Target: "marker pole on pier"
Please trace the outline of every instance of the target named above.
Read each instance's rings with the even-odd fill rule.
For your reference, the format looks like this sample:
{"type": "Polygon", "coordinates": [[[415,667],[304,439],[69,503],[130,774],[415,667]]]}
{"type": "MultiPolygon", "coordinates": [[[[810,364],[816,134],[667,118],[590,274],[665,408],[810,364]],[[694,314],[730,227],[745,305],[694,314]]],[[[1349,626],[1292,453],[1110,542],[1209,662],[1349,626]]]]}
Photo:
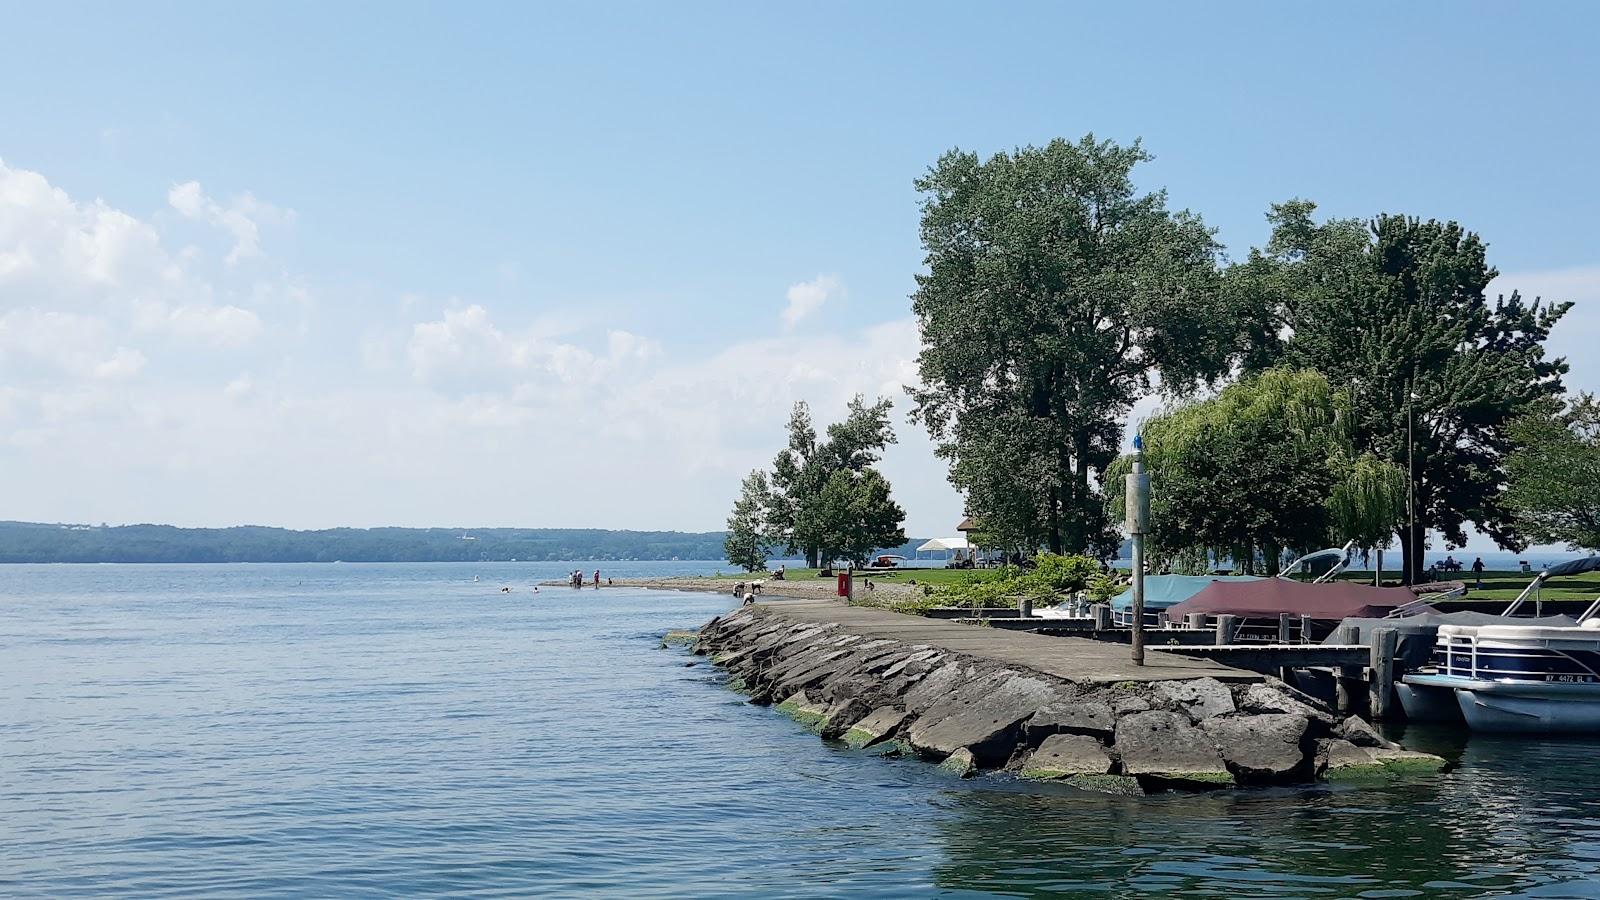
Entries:
{"type": "Polygon", "coordinates": [[[1138,666],[1144,665],[1144,615],[1145,601],[1144,578],[1144,543],[1149,524],[1150,494],[1149,477],[1145,470],[1141,436],[1136,435],[1133,444],[1134,453],[1133,472],[1126,476],[1126,527],[1132,538],[1132,627],[1131,642],[1133,663],[1138,666]]]}

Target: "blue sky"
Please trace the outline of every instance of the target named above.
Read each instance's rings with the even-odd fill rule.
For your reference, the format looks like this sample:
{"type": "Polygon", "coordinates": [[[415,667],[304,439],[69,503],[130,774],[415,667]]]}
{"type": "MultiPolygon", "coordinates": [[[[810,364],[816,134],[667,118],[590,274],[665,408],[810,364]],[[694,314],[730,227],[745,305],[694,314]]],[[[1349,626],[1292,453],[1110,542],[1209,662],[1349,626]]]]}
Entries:
{"type": "MultiPolygon", "coordinates": [[[[916,341],[907,301],[920,260],[914,178],[951,146],[987,152],[1086,133],[1144,143],[1156,156],[1140,180],[1203,215],[1237,256],[1265,237],[1267,204],[1303,195],[1337,216],[1391,211],[1459,220],[1485,236],[1505,286],[1580,302],[1554,344],[1574,358],[1574,385],[1600,388],[1600,368],[1579,352],[1600,306],[1595,99],[1600,89],[1591,51],[1600,9],[1589,4],[1342,4],[1335,8],[1265,4],[912,4],[256,5],[59,5],[10,8],[0,87],[0,491],[9,518],[308,526],[410,524],[719,528],[741,473],[771,457],[789,403],[808,398],[826,418],[854,391],[893,391],[912,376],[916,341]]],[[[916,535],[947,532],[961,509],[924,437],[905,423],[885,463],[916,535]]]]}

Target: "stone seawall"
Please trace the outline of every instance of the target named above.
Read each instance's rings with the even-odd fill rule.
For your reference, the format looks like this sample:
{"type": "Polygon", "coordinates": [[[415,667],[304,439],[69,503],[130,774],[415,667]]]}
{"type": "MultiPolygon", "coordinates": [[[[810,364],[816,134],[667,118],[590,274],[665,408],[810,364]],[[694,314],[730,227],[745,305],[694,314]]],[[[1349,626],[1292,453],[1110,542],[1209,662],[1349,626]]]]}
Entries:
{"type": "Polygon", "coordinates": [[[1306,783],[1319,779],[1390,778],[1403,773],[1443,769],[1443,758],[1405,750],[1384,739],[1358,718],[1339,722],[1323,705],[1277,682],[1228,685],[1211,677],[1144,682],[1078,683],[1016,665],[931,646],[856,634],[838,624],[790,619],[777,607],[748,606],[705,624],[692,650],[728,670],[732,686],[760,704],[772,704],[830,739],[858,748],[922,757],[964,776],[986,769],[1006,769],[1026,778],[1063,782],[1087,789],[1127,793],[1258,784],[1306,783]]]}

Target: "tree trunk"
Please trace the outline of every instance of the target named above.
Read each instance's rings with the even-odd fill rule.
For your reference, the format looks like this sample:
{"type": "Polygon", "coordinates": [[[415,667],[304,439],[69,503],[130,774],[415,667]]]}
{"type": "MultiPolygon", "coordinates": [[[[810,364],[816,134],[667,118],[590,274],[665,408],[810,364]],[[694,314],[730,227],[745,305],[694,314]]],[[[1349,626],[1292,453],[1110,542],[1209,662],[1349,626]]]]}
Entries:
{"type": "Polygon", "coordinates": [[[1060,515],[1061,508],[1059,494],[1053,489],[1050,493],[1050,505],[1047,527],[1048,546],[1051,553],[1059,555],[1062,551],[1062,533],[1060,515]]]}
{"type": "Polygon", "coordinates": [[[1090,498],[1087,454],[1088,450],[1086,439],[1081,436],[1075,439],[1075,458],[1073,462],[1072,501],[1069,520],[1071,524],[1066,544],[1068,551],[1079,554],[1086,554],[1088,550],[1088,523],[1090,519],[1089,506],[1090,498]]]}
{"type": "Polygon", "coordinates": [[[817,547],[806,547],[805,554],[807,568],[819,568],[819,552],[817,547]]]}

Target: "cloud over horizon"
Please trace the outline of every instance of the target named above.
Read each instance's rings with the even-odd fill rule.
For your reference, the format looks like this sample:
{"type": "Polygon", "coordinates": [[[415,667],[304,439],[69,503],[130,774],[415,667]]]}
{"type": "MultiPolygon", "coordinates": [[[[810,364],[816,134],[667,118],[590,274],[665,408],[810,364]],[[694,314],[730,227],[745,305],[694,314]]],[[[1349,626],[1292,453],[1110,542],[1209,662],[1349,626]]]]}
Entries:
{"type": "MultiPolygon", "coordinates": [[[[393,319],[338,319],[293,272],[264,277],[256,268],[267,256],[261,224],[289,227],[296,216],[244,192],[221,204],[190,180],[167,191],[168,224],[202,222],[221,240],[181,245],[160,216],[140,217],[97,200],[76,200],[39,173],[0,165],[0,436],[1,482],[12,517],[54,521],[151,521],[213,525],[247,522],[303,527],[388,524],[563,525],[716,529],[745,470],[770,463],[792,403],[808,399],[820,421],[839,416],[854,393],[889,396],[904,408],[903,386],[914,379],[918,335],[910,317],[849,332],[753,337],[706,352],[675,354],[671,345],[611,316],[573,315],[559,304],[529,298],[432,301],[415,292],[395,298],[393,319]]],[[[955,502],[924,436],[902,421],[884,465],[917,530],[947,531],[955,502]]],[[[783,319],[791,327],[844,293],[838,277],[826,275],[788,288],[783,319]]]]}

